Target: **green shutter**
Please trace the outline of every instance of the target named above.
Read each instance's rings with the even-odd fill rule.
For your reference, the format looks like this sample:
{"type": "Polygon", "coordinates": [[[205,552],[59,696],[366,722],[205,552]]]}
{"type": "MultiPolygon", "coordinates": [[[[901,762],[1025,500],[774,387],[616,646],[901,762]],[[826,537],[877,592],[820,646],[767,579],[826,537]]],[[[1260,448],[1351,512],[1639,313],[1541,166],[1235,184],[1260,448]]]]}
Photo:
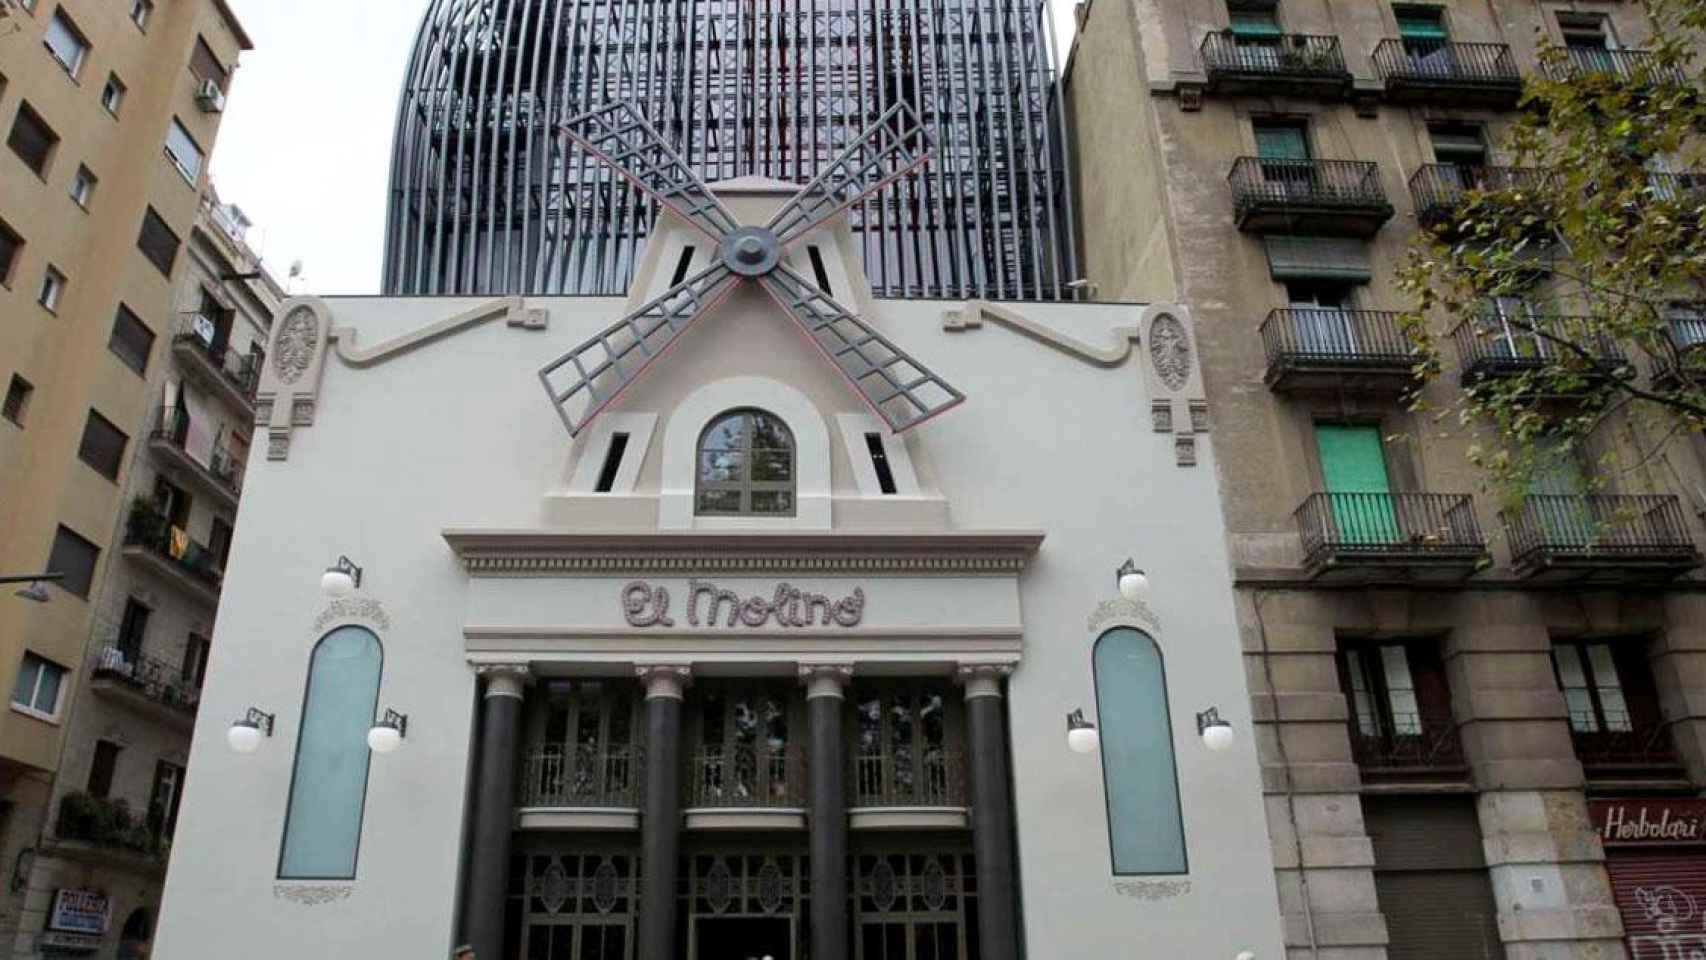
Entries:
{"type": "Polygon", "coordinates": [[[1232,13],[1230,19],[1231,30],[1237,36],[1255,38],[1280,36],[1281,30],[1272,13],[1266,12],[1245,11],[1232,13]]]}
{"type": "Polygon", "coordinates": [[[1262,126],[1254,129],[1258,156],[1265,159],[1306,160],[1310,157],[1304,132],[1300,127],[1290,126],[1262,126]]]}
{"type": "Polygon", "coordinates": [[[1400,37],[1407,40],[1431,40],[1442,41],[1447,39],[1447,33],[1442,18],[1437,14],[1412,14],[1398,17],[1398,25],[1400,37]]]}
{"type": "Polygon", "coordinates": [[[1388,544],[1399,541],[1399,528],[1394,514],[1385,462],[1381,435],[1378,427],[1347,425],[1317,425],[1316,435],[1324,479],[1340,541],[1349,544],[1388,544]]]}

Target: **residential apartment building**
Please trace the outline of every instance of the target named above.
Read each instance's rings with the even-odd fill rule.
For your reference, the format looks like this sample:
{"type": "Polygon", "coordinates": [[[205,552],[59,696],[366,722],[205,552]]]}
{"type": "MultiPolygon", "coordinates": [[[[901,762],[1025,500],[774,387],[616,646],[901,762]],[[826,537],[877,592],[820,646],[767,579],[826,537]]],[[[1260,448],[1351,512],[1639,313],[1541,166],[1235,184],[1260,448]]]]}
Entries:
{"type": "MultiPolygon", "coordinates": [[[[40,604],[7,595],[0,604],[0,677],[13,691],[10,709],[0,716],[0,856],[12,869],[0,903],[0,940],[82,947],[96,909],[81,887],[47,905],[30,886],[32,863],[42,864],[54,818],[53,779],[62,755],[88,766],[78,749],[64,749],[74,691],[83,688],[90,635],[108,635],[107,617],[96,610],[107,580],[123,566],[119,579],[147,577],[128,517],[141,473],[152,490],[161,387],[181,326],[176,291],[210,242],[195,225],[204,200],[206,158],[214,145],[233,68],[250,41],[223,0],[5,0],[0,25],[0,122],[7,134],[0,161],[0,379],[4,392],[0,440],[0,572],[24,574],[47,570],[63,574],[40,604]],[[54,914],[53,930],[44,931],[43,912],[54,914]]],[[[120,724],[139,745],[152,736],[146,725],[120,724]]],[[[121,758],[113,790],[128,790],[121,758]]],[[[222,278],[213,289],[231,299],[230,281],[222,278]]],[[[172,584],[150,586],[163,598],[172,584]]]]}
{"type": "MultiPolygon", "coordinates": [[[[1171,299],[1191,305],[1197,319],[1272,841],[1290,955],[1317,959],[1669,957],[1706,937],[1698,794],[1706,784],[1706,603],[1699,574],[1706,447],[1694,436],[1619,473],[1593,492],[1568,474],[1516,511],[1502,512],[1467,456],[1469,437],[1403,401],[1414,361],[1392,312],[1404,307],[1394,275],[1419,226],[1450,215],[1468,187],[1522,182],[1498,148],[1545,37],[1566,48],[1563,70],[1629,70],[1650,38],[1641,5],[1601,0],[1403,3],[1329,0],[1096,0],[1084,5],[1065,84],[1072,111],[1087,277],[1107,300],[1171,299]],[[1633,517],[1602,532],[1593,518],[1633,517]]],[[[1465,380],[1505,374],[1528,352],[1507,326],[1461,327],[1447,347],[1448,371],[1424,396],[1432,410],[1446,409],[1465,380]]]]}

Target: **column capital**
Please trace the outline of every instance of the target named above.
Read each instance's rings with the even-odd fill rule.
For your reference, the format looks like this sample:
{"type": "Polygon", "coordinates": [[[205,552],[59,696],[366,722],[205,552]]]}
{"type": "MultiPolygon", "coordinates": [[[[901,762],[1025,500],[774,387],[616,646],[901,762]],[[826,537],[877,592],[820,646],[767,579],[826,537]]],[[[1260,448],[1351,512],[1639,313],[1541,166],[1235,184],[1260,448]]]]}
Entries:
{"type": "Polygon", "coordinates": [[[960,664],[956,669],[956,679],[965,689],[964,697],[968,700],[980,697],[993,697],[998,698],[1002,697],[1001,680],[1013,672],[1013,664],[960,664]]]}
{"type": "Polygon", "coordinates": [[[485,698],[502,697],[523,698],[523,688],[532,681],[532,672],[529,665],[520,663],[486,663],[474,665],[476,675],[486,679],[485,698]]]}
{"type": "Polygon", "coordinates": [[[806,700],[821,697],[844,698],[846,687],[854,672],[854,665],[847,663],[801,663],[797,665],[799,680],[807,687],[806,700]]]}
{"type": "Polygon", "coordinates": [[[646,687],[645,699],[664,698],[680,700],[684,699],[684,691],[691,679],[692,672],[690,665],[681,663],[661,664],[640,663],[635,665],[635,674],[646,687]]]}

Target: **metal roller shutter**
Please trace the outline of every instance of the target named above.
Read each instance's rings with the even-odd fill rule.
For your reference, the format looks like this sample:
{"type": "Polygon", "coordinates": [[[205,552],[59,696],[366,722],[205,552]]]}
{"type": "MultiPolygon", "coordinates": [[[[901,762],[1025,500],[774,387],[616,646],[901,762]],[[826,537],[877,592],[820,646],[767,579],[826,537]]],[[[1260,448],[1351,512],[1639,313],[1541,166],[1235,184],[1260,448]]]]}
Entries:
{"type": "Polygon", "coordinates": [[[1378,902],[1387,922],[1390,939],[1387,954],[1389,960],[1501,960],[1505,956],[1498,932],[1496,906],[1484,859],[1473,797],[1363,797],[1365,822],[1375,853],[1375,880],[1378,902]]]}
{"type": "Polygon", "coordinates": [[[1685,848],[1660,851],[1618,851],[1609,853],[1606,864],[1613,886],[1614,897],[1622,917],[1631,960],[1669,960],[1706,955],[1706,850],[1685,848]]]}

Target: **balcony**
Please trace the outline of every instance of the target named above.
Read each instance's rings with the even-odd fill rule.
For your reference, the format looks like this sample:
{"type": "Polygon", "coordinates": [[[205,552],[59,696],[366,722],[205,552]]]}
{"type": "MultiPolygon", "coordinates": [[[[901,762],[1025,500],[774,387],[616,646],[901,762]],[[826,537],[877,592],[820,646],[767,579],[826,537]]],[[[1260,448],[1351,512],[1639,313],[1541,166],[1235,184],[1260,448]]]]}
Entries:
{"type": "Polygon", "coordinates": [[[97,654],[91,676],[91,690],[125,704],[138,713],[155,718],[188,734],[193,727],[201,692],[198,684],[185,677],[181,667],[115,646],[107,646],[97,654]]]}
{"type": "Polygon", "coordinates": [[[1519,509],[1501,514],[1511,546],[1513,566],[1524,576],[1553,581],[1622,580],[1641,581],[1678,576],[1701,565],[1701,556],[1690,535],[1681,501],[1674,495],[1531,495],[1527,496],[1519,509]]]}
{"type": "MultiPolygon", "coordinates": [[[[1550,223],[1540,191],[1548,184],[1549,172],[1535,168],[1492,166],[1467,166],[1451,164],[1428,164],[1419,169],[1409,180],[1409,189],[1418,219],[1423,225],[1434,228],[1451,227],[1462,214],[1472,195],[1499,194],[1501,200],[1509,198],[1520,209],[1527,209],[1531,203],[1539,224],[1550,223]]],[[[1446,229],[1447,236],[1457,236],[1458,230],[1446,229]]]]}
{"type": "MultiPolygon", "coordinates": [[[[1632,373],[1627,355],[1615,340],[1593,330],[1592,318],[1529,314],[1508,317],[1486,316],[1464,320],[1452,333],[1460,359],[1462,385],[1469,387],[1492,380],[1528,376],[1550,370],[1567,379],[1590,381],[1632,373]],[[1569,345],[1580,345],[1590,356],[1584,357],[1569,345]]],[[[1537,394],[1568,395],[1571,391],[1569,383],[1537,383],[1537,394]]],[[[1555,380],[1548,373],[1542,379],[1555,380]]]]}
{"type": "Polygon", "coordinates": [[[172,345],[175,356],[187,374],[199,384],[222,398],[224,402],[243,414],[243,422],[252,422],[254,415],[254,400],[260,376],[252,357],[240,354],[227,344],[216,345],[216,323],[202,313],[191,313],[181,317],[173,335],[172,345]]]}
{"type": "Polygon", "coordinates": [[[1377,45],[1372,58],[1377,74],[1384,83],[1387,98],[1394,103],[1506,108],[1515,107],[1522,97],[1523,80],[1509,45],[1501,43],[1470,43],[1443,41],[1423,41],[1389,38],[1377,45]]]}
{"type": "Polygon", "coordinates": [[[850,804],[850,826],[855,829],[964,829],[967,825],[968,807],[964,758],[958,754],[927,748],[920,752],[895,754],[865,753],[854,756],[850,804]]]}
{"type": "Polygon", "coordinates": [[[1544,64],[1545,76],[1554,82],[1567,83],[1588,77],[1608,75],[1623,80],[1644,80],[1643,86],[1686,86],[1688,82],[1683,70],[1660,65],[1651,51],[1635,49],[1606,49],[1598,47],[1572,46],[1564,48],[1564,58],[1544,64]]]}
{"type": "Polygon", "coordinates": [[[803,756],[797,748],[748,744],[727,748],[700,748],[691,757],[686,802],[686,822],[688,829],[803,829],[805,825],[805,778],[803,756]]]}
{"type": "Polygon", "coordinates": [[[104,867],[119,867],[150,875],[163,875],[171,841],[163,835],[162,815],[158,807],[151,805],[146,816],[138,821],[125,800],[97,797],[81,792],[72,792],[61,797],[54,828],[55,839],[44,852],[104,867]]]}
{"type": "Polygon", "coordinates": [[[1400,327],[1397,312],[1294,308],[1273,309],[1260,328],[1267,356],[1266,383],[1275,392],[1322,389],[1402,392],[1414,383],[1413,366],[1418,361],[1400,327]]]}
{"type": "Polygon", "coordinates": [[[517,827],[523,829],[637,829],[644,769],[642,752],[631,747],[603,751],[577,744],[549,744],[524,758],[518,800],[517,827]]]}
{"type": "Polygon", "coordinates": [[[1676,389],[1688,383],[1697,384],[1706,382],[1706,313],[1672,320],[1665,332],[1664,345],[1654,362],[1653,378],[1656,385],[1666,389],[1676,389]]]}
{"type": "Polygon", "coordinates": [[[1306,570],[1312,578],[1349,583],[1387,582],[1449,582],[1466,578],[1488,561],[1486,544],[1469,495],[1416,493],[1316,493],[1305,500],[1295,513],[1300,533],[1306,570]]]}
{"type": "Polygon", "coordinates": [[[1379,168],[1376,163],[1355,161],[1242,157],[1236,161],[1229,176],[1237,227],[1253,233],[1293,233],[1332,236],[1372,237],[1395,212],[1382,186],[1379,168]]]}
{"type": "Polygon", "coordinates": [[[1460,782],[1468,779],[1469,770],[1455,722],[1449,718],[1434,720],[1411,714],[1394,714],[1390,731],[1369,734],[1353,721],[1349,732],[1352,752],[1364,784],[1381,784],[1435,782],[1460,782]]]}
{"type": "Polygon", "coordinates": [[[222,582],[222,572],[215,557],[206,546],[190,539],[185,531],[174,526],[145,499],[139,497],[134,501],[127,521],[123,545],[124,555],[152,571],[163,580],[209,607],[217,607],[222,582]]]}
{"type": "Polygon", "coordinates": [[[176,468],[178,474],[189,478],[194,484],[220,504],[225,510],[234,512],[238,507],[244,465],[234,457],[224,443],[214,442],[210,447],[206,464],[190,453],[191,419],[187,410],[173,406],[164,406],[157,411],[156,424],[149,437],[150,449],[166,464],[176,468]]]}
{"type": "Polygon", "coordinates": [[[1252,93],[1332,98],[1339,99],[1351,93],[1352,81],[1338,37],[1283,34],[1259,37],[1239,36],[1229,31],[1208,34],[1201,44],[1200,52],[1209,92],[1224,94],[1252,93]]]}
{"type": "Polygon", "coordinates": [[[1647,725],[1634,725],[1627,712],[1605,711],[1603,722],[1591,711],[1570,714],[1571,735],[1576,755],[1590,781],[1680,781],[1686,785],[1687,778],[1668,726],[1662,723],[1647,725]]]}

